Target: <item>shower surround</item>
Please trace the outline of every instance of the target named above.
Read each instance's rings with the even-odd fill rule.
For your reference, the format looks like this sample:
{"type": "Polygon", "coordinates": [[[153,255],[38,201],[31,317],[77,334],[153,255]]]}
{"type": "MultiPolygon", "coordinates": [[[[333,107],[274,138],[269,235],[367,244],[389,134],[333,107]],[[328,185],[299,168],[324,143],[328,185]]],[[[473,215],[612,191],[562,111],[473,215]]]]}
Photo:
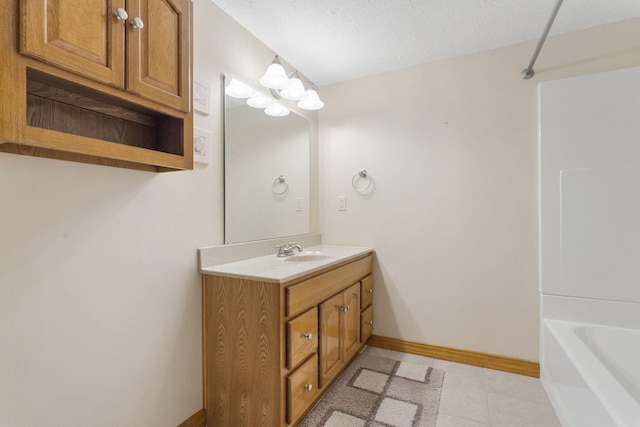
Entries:
{"type": "Polygon", "coordinates": [[[540,146],[540,281],[541,303],[541,377],[546,390],[564,427],[619,427],[640,425],[640,203],[640,67],[608,72],[543,83],[539,87],[540,146]]]}

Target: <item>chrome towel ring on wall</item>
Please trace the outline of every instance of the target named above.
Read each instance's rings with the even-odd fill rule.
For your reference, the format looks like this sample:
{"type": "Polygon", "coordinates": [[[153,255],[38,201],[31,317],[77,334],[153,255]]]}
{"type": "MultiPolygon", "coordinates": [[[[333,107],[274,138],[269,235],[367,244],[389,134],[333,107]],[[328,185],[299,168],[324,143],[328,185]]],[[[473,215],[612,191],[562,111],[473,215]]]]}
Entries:
{"type": "Polygon", "coordinates": [[[289,186],[285,176],[284,175],[280,175],[279,177],[274,180],[272,187],[273,192],[276,196],[281,197],[285,195],[288,191],[289,190],[289,186]]]}
{"type": "Polygon", "coordinates": [[[369,189],[373,181],[371,177],[365,169],[361,169],[353,176],[352,181],[352,186],[356,192],[360,193],[364,192],[369,189]],[[365,183],[361,183],[362,180],[365,183]]]}

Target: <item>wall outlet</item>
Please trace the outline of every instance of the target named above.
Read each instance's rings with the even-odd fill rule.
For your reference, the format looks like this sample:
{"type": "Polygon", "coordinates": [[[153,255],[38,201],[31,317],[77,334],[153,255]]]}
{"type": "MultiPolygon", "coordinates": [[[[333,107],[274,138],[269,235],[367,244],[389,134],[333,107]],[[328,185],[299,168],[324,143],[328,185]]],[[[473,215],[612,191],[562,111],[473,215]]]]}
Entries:
{"type": "Polygon", "coordinates": [[[302,212],[303,210],[303,198],[298,196],[298,197],[295,198],[295,208],[296,212],[302,212]]]}
{"type": "Polygon", "coordinates": [[[346,196],[338,196],[338,206],[337,210],[340,211],[346,211],[346,196]]]}

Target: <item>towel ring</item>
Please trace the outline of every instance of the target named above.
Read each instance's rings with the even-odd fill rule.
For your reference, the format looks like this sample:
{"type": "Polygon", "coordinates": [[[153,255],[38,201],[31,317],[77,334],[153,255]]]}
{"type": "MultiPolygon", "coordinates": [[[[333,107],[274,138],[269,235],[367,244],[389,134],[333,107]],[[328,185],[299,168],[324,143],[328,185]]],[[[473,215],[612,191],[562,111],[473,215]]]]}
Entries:
{"type": "Polygon", "coordinates": [[[274,180],[272,187],[273,193],[277,196],[282,196],[286,194],[288,192],[289,188],[288,183],[285,176],[283,175],[280,176],[274,180]],[[278,187],[282,187],[280,192],[279,190],[278,192],[278,187]]]}
{"type": "Polygon", "coordinates": [[[366,191],[371,186],[372,182],[372,178],[368,174],[366,170],[365,169],[361,169],[353,176],[352,181],[352,186],[355,190],[355,191],[360,193],[366,191]],[[367,179],[367,183],[366,186],[362,187],[358,187],[357,182],[361,179],[367,179]]]}

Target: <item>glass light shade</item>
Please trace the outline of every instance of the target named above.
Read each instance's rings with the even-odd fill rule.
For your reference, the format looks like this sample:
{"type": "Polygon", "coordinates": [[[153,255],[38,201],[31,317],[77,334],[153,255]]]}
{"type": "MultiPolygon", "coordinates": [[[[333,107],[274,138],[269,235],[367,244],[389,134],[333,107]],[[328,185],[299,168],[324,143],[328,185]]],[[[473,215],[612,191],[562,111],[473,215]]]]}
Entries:
{"type": "Polygon", "coordinates": [[[273,103],[273,104],[265,109],[265,113],[268,115],[273,116],[285,116],[289,114],[290,110],[282,105],[277,103],[273,103]]]}
{"type": "Polygon", "coordinates": [[[324,107],[324,103],[320,99],[316,91],[312,89],[306,91],[307,96],[305,98],[297,103],[297,106],[302,109],[309,110],[316,110],[320,109],[324,107]]]}
{"type": "Polygon", "coordinates": [[[291,82],[281,64],[277,63],[272,63],[268,68],[265,74],[258,81],[265,87],[273,89],[283,89],[289,86],[291,82]]]}
{"type": "Polygon", "coordinates": [[[287,99],[294,100],[300,100],[304,99],[307,95],[306,91],[302,82],[299,78],[295,77],[290,79],[290,83],[289,87],[285,88],[280,92],[281,96],[287,99]]]}
{"type": "Polygon", "coordinates": [[[249,98],[254,94],[254,90],[249,87],[243,83],[234,78],[232,78],[229,84],[225,89],[225,93],[230,96],[236,98],[249,98]]]}
{"type": "Polygon", "coordinates": [[[255,93],[251,97],[247,99],[247,104],[254,108],[266,108],[272,105],[274,102],[273,100],[259,93],[255,93]]]}

